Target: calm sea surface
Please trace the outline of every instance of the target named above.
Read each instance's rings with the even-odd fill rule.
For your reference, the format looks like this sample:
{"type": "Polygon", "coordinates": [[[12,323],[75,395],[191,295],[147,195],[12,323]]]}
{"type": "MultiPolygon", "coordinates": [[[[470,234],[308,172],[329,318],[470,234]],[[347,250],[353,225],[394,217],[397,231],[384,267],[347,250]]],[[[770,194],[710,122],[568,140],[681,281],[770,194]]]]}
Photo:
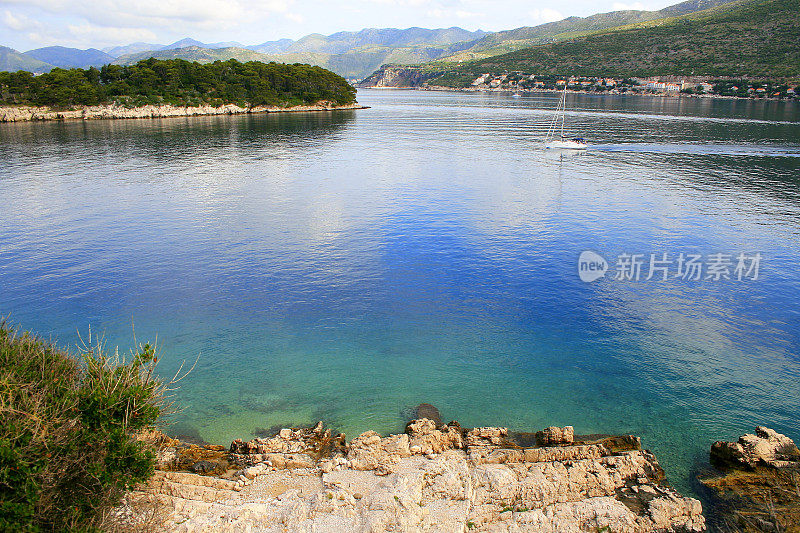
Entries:
{"type": "Polygon", "coordinates": [[[359,99],[369,110],[327,113],[0,125],[0,314],[69,348],[91,329],[126,352],[137,341],[159,339],[164,376],[200,356],[195,369],[180,385],[172,432],[222,443],[277,425],[309,424],[321,418],[350,437],[368,429],[402,431],[406,409],[427,401],[464,425],[505,425],[518,431],[572,423],[578,433],[632,432],[657,453],[673,484],[686,492],[713,439],[730,439],[763,423],[800,440],[800,106],[788,103],[654,98],[569,96],[566,128],[592,142],[586,153],[557,153],[540,148],[557,95],[521,97],[397,91],[360,91],[359,99]],[[729,280],[675,278],[680,255],[732,255],[729,280]],[[578,277],[578,256],[588,249],[607,259],[610,271],[592,284],[578,277]],[[621,254],[643,254],[640,281],[614,280],[621,254]],[[758,276],[735,279],[736,255],[762,255],[758,276]],[[650,254],[673,261],[666,282],[660,271],[648,281],[650,254]]]}

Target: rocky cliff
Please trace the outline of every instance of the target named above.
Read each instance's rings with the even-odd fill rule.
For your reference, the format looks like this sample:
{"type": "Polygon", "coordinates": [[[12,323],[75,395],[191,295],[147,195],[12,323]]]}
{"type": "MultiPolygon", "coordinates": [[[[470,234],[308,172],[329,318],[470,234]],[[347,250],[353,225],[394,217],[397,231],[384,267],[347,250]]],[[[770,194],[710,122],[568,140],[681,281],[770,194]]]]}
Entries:
{"type": "Polygon", "coordinates": [[[329,102],[320,102],[315,105],[305,105],[290,107],[268,107],[264,106],[248,107],[242,107],[232,104],[228,104],[217,107],[208,105],[204,106],[186,107],[167,105],[149,105],[137,107],[127,107],[115,105],[84,106],[68,110],[57,110],[46,107],[16,106],[0,107],[0,122],[11,122],[57,120],[77,120],[139,118],[158,118],[209,115],[222,115],[252,113],[294,112],[309,111],[324,111],[346,109],[361,109],[366,108],[356,103],[342,106],[338,106],[329,102]]]}
{"type": "Polygon", "coordinates": [[[311,429],[282,429],[275,437],[233,442],[228,450],[218,446],[193,446],[163,437],[159,470],[150,485],[129,495],[117,518],[129,526],[149,519],[149,530],[194,531],[421,531],[640,532],[689,532],[706,530],[700,502],[680,495],[662,483],[663,473],[654,456],[641,448],[639,439],[632,436],[583,439],[575,436],[571,427],[549,428],[535,434],[515,434],[499,427],[465,429],[452,422],[444,426],[426,418],[409,422],[405,433],[384,437],[370,430],[349,442],[319,424],[311,429]]]}
{"type": "Polygon", "coordinates": [[[765,532],[800,532],[800,451],[791,439],[769,428],[759,426],[754,434],[744,434],[735,442],[718,441],[712,445],[710,456],[711,462],[720,472],[701,478],[701,482],[711,490],[715,511],[713,518],[715,527],[722,531],[765,532]]]}
{"type": "Polygon", "coordinates": [[[419,67],[383,66],[356,86],[366,88],[409,88],[422,86],[428,80],[435,76],[441,75],[441,73],[429,72],[419,67]]]}

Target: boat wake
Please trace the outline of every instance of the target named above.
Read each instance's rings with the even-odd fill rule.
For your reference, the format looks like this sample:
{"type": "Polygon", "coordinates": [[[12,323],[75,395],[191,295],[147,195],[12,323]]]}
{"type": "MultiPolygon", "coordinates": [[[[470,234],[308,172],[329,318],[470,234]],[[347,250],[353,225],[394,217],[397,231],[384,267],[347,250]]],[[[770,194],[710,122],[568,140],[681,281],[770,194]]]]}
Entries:
{"type": "Polygon", "coordinates": [[[669,154],[706,155],[760,157],[800,157],[800,150],[784,147],[749,145],[714,144],[706,143],[699,144],[681,143],[612,143],[608,144],[592,144],[592,150],[603,152],[623,152],[669,154]]]}

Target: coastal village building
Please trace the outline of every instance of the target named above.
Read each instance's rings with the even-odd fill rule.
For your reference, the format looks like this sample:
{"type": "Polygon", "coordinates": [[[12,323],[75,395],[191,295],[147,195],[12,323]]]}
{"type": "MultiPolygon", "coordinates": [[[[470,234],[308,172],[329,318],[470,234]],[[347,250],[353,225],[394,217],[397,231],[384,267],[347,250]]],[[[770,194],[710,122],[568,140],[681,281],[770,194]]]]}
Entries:
{"type": "Polygon", "coordinates": [[[679,91],[683,89],[684,84],[683,82],[679,84],[675,83],[664,82],[656,81],[651,81],[646,84],[646,89],[655,91],[666,92],[675,92],[679,91]]]}
{"type": "MultiPolygon", "coordinates": [[[[471,87],[477,90],[510,91],[518,92],[548,90],[561,90],[566,86],[569,90],[588,92],[605,92],[609,94],[638,93],[647,92],[674,96],[683,91],[700,95],[717,94],[746,96],[740,93],[739,87],[722,82],[711,82],[707,80],[692,80],[664,81],[660,79],[646,78],[616,79],[612,78],[575,76],[559,79],[548,76],[541,78],[521,72],[500,74],[483,73],[471,83],[471,87]]],[[[751,98],[767,97],[796,99],[797,89],[766,82],[752,85],[741,89],[751,98]]]]}

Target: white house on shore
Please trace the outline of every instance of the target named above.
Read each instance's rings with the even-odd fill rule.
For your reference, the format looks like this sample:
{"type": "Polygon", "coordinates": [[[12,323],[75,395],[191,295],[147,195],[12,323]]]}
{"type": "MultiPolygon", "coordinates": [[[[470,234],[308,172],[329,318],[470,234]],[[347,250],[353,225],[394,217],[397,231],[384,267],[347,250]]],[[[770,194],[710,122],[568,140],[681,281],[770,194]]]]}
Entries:
{"type": "Polygon", "coordinates": [[[678,83],[665,82],[657,81],[648,81],[645,86],[646,89],[661,92],[678,92],[684,88],[684,82],[678,83]]]}

